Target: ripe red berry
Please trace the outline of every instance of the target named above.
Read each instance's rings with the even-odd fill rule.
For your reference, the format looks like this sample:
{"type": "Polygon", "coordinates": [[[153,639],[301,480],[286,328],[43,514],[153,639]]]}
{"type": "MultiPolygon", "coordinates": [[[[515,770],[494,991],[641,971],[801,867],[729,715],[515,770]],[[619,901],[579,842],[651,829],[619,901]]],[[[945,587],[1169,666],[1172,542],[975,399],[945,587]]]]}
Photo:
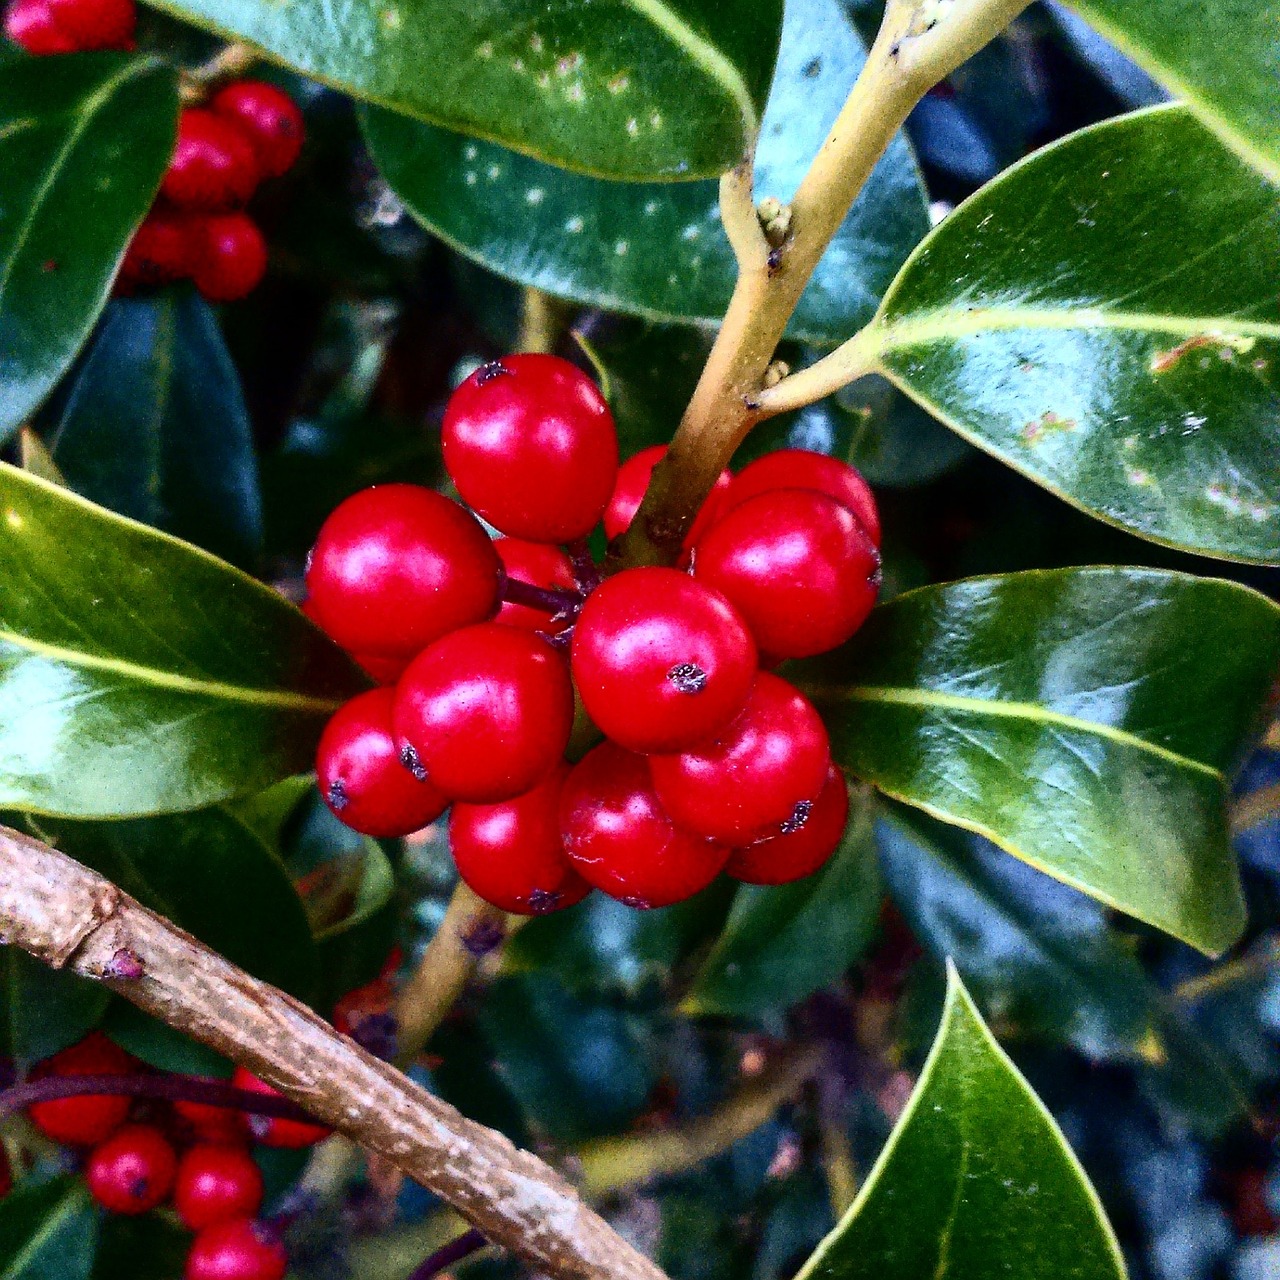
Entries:
{"type": "Polygon", "coordinates": [[[791,882],[812,874],[825,864],[839,846],[847,823],[849,806],[847,785],[839,768],[831,764],[825,785],[804,820],[793,825],[792,830],[734,851],[725,867],[726,874],[739,881],[759,885],[777,885],[791,882]]]}
{"type": "Polygon", "coordinates": [[[460,877],[482,898],[503,911],[537,916],[570,906],[585,897],[591,888],[572,868],[563,847],[559,822],[559,801],[570,766],[562,764],[532,790],[512,800],[492,805],[454,804],[450,814],[450,844],[460,877]]]}
{"type": "Polygon", "coordinates": [[[3,1145],[0,1145],[0,1199],[6,1197],[11,1191],[13,1187],[13,1182],[11,1168],[8,1157],[3,1145]]]}
{"type": "MultiPolygon", "coordinates": [[[[84,1095],[34,1104],[29,1109],[30,1120],[48,1137],[55,1141],[78,1146],[89,1146],[102,1142],[124,1123],[132,1105],[128,1097],[100,1095],[84,1095]]],[[[33,1071],[33,1078],[97,1075],[132,1075],[138,1070],[134,1059],[99,1032],[93,1032],[83,1040],[48,1059],[33,1071]]]]}
{"type": "MultiPolygon", "coordinates": [[[[249,1114],[246,1121],[255,1141],[269,1147],[296,1149],[312,1146],[330,1136],[332,1130],[322,1125],[281,1118],[249,1114]]],[[[243,1067],[237,1067],[230,1082],[236,1088],[273,1097],[282,1096],[279,1092],[243,1067]]]]}
{"type": "Polygon", "coordinates": [[[76,52],[78,47],[73,39],[55,20],[49,0],[14,0],[5,14],[4,29],[9,39],[32,55],[43,56],[76,52]]]}
{"type": "Polygon", "coordinates": [[[575,630],[572,648],[573,675],[589,715],[606,736],[633,752],[676,752],[692,746],[724,728],[743,708],[757,669],[756,645],[740,616],[722,594],[671,568],[638,568],[619,573],[603,583],[585,602],[575,630]]]}
{"type": "Polygon", "coordinates": [[[355,661],[369,676],[382,686],[394,686],[407,668],[412,659],[409,655],[386,655],[365,653],[353,655],[355,661]]]}
{"type": "Polygon", "coordinates": [[[498,603],[502,567],[493,545],[476,519],[458,504],[426,488],[407,484],[388,484],[365,489],[342,502],[323,524],[310,558],[306,575],[312,617],[337,643],[356,654],[411,657],[448,632],[491,617],[498,603]]]}
{"type": "MultiPolygon", "coordinates": [[[[576,588],[571,562],[566,554],[556,546],[507,537],[496,539],[494,544],[508,577],[539,587],[572,590],[576,588]]],[[[536,608],[505,601],[494,620],[502,624],[556,635],[569,625],[567,618],[552,622],[554,616],[536,608]]]]}
{"type": "MultiPolygon", "coordinates": [[[[611,541],[629,527],[649,485],[654,470],[667,451],[667,445],[655,445],[642,450],[623,463],[619,469],[613,492],[603,517],[605,537],[611,541]]],[[[685,539],[685,548],[692,547],[703,531],[713,523],[721,509],[721,501],[733,479],[732,473],[726,468],[721,473],[711,493],[699,511],[685,539]]]]}
{"type": "Polygon", "coordinates": [[[249,1219],[239,1219],[206,1228],[197,1235],[189,1252],[184,1274],[185,1280],[282,1280],[288,1268],[288,1260],[285,1248],[275,1233],[262,1224],[249,1219]]]}
{"type": "Polygon", "coordinates": [[[345,825],[364,834],[386,838],[401,837],[428,825],[443,813],[449,802],[420,769],[401,761],[393,729],[394,689],[380,687],[349,700],[330,720],[321,737],[317,754],[316,769],[319,788],[327,806],[345,825]]]}
{"type": "Polygon", "coordinates": [[[442,439],[445,465],[463,499],[503,533],[539,542],[562,543],[585,537],[599,521],[612,492],[618,465],[618,446],[613,418],[596,385],[571,363],[547,354],[512,355],[481,367],[458,387],[446,408],[442,439]]]}
{"type": "Polygon", "coordinates": [[[657,908],[685,900],[709,885],[723,867],[729,854],[728,847],[677,828],[657,799],[644,758],[607,741],[594,748],[571,772],[561,794],[560,821],[565,850],[582,878],[609,895],[635,908],[657,908]]]}
{"type": "Polygon", "coordinates": [[[855,516],[877,548],[881,545],[881,525],[877,506],[873,492],[861,473],[842,460],[809,450],[785,449],[767,454],[746,466],[734,479],[723,500],[719,513],[722,517],[756,495],[779,489],[806,489],[825,493],[849,509],[855,516]]]}
{"type": "Polygon", "coordinates": [[[196,220],[194,230],[197,240],[194,280],[197,289],[207,300],[215,302],[233,302],[244,298],[260,283],[266,271],[268,256],[265,239],[254,220],[240,211],[200,217],[196,220]]]}
{"type": "Polygon", "coordinates": [[[201,1143],[189,1149],[179,1161],[174,1182],[174,1205],[185,1226],[195,1231],[229,1220],[255,1216],[261,1206],[264,1192],[263,1178],[258,1166],[248,1152],[241,1148],[201,1143]]]}
{"type": "Polygon", "coordinates": [[[654,786],[661,802],[676,823],[691,832],[741,848],[772,835],[782,834],[806,820],[826,781],[830,755],[827,732],[815,709],[802,694],[781,678],[765,672],[759,673],[744,709],[735,721],[711,741],[683,754],[652,756],[650,766],[654,786]]]}
{"type": "Polygon", "coordinates": [[[303,146],[305,131],[302,113],[289,95],[272,85],[258,81],[243,80],[229,84],[216,94],[209,105],[213,112],[235,123],[247,137],[254,149],[262,177],[280,177],[293,166],[303,146]]]}
{"type": "Polygon", "coordinates": [[[721,518],[700,540],[693,554],[696,578],[719,589],[744,617],[762,651],[778,658],[811,656],[828,651],[849,639],[865,620],[874,605],[880,582],[880,554],[850,510],[826,495],[812,490],[775,490],[753,497],[721,518]]]}
{"type": "Polygon", "coordinates": [[[474,803],[492,804],[524,794],[548,775],[565,753],[573,720],[573,692],[565,660],[535,634],[491,622],[457,630],[432,644],[411,664],[396,689],[394,720],[398,743],[412,747],[435,785],[449,797],[474,803]]]}
{"type": "Polygon", "coordinates": [[[122,262],[116,285],[118,292],[129,294],[139,288],[158,287],[189,277],[194,271],[200,250],[191,218],[173,212],[153,208],[135,233],[122,262]]]}
{"type": "Polygon", "coordinates": [[[250,1138],[244,1114],[233,1108],[186,1101],[176,1101],[172,1104],[174,1111],[189,1127],[200,1142],[224,1145],[246,1144],[250,1138]]]}
{"type": "Polygon", "coordinates": [[[109,50],[127,50],[133,48],[136,23],[136,8],[134,0],[48,0],[48,7],[55,23],[72,41],[76,49],[82,51],[109,50]]]}
{"type": "Polygon", "coordinates": [[[259,179],[258,163],[252,145],[240,127],[206,108],[185,108],[180,115],[175,151],[161,185],[161,194],[179,207],[214,212],[241,206],[251,197],[259,179]]]}
{"type": "Polygon", "coordinates": [[[94,1199],[106,1209],[117,1214],[130,1215],[145,1213],[163,1203],[173,1185],[178,1160],[173,1148],[160,1131],[151,1125],[127,1125],[93,1149],[85,1165],[86,1182],[94,1199]]]}

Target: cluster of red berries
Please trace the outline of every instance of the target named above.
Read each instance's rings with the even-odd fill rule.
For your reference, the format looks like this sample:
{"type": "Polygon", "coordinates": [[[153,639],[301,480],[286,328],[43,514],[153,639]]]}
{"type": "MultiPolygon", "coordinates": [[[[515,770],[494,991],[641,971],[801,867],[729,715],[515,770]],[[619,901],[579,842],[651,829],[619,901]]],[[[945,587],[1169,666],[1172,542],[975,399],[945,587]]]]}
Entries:
{"type": "MultiPolygon", "coordinates": [[[[273,1226],[257,1218],[263,1200],[263,1177],[249,1150],[250,1141],[266,1146],[296,1148],[310,1146],[329,1135],[327,1128],[294,1120],[263,1117],[205,1103],[178,1101],[162,1104],[150,1097],[140,1104],[146,1114],[138,1118],[131,1097],[86,1094],[35,1103],[27,1110],[32,1123],[49,1138],[84,1152],[83,1171],[92,1197],[109,1212],[138,1216],[170,1202],[183,1224],[195,1234],[185,1267],[185,1280],[281,1280],[287,1269],[286,1251],[273,1226]]],[[[94,1033],[35,1067],[31,1078],[90,1076],[135,1076],[147,1069],[101,1033],[94,1033]]],[[[229,1083],[241,1089],[277,1096],[272,1088],[240,1067],[229,1083]]]]}
{"type": "MultiPolygon", "coordinates": [[[[243,80],[225,85],[204,106],[184,108],[180,116],[177,143],[156,202],[130,243],[115,284],[123,295],[189,278],[208,300],[225,303],[243,298],[260,283],[267,265],[267,245],[258,225],[242,208],[263,179],[281,176],[293,166],[304,142],[304,122],[299,108],[287,94],[266,82],[243,80]]],[[[5,30],[11,39],[36,55],[132,47],[136,17],[134,0],[15,0],[6,15],[5,30]]]]}
{"type": "Polygon", "coordinates": [[[723,870],[743,882],[774,885],[811,874],[835,851],[847,820],[847,788],[816,710],[797,689],[763,667],[834,648],[855,633],[874,605],[880,578],[879,523],[872,492],[854,468],[823,455],[793,449],[769,455],[719,482],[691,529],[682,570],[652,567],[623,570],[601,581],[583,541],[602,519],[609,538],[629,526],[662,450],[645,450],[619,468],[615,423],[596,386],[572,364],[551,356],[518,355],[485,365],[459,385],[443,423],[443,462],[467,507],[429,490],[400,483],[374,487],[348,498],[325,521],[307,566],[307,614],[384,686],[344,705],[323,733],[316,764],[321,792],[334,814],[358,831],[385,837],[409,834],[449,810],[450,843],[460,875],[481,897],[507,911],[535,914],[577,903],[593,886],[635,907],[666,906],[699,892],[723,870]],[[564,760],[575,718],[575,688],[585,713],[606,738],[572,766],[564,760]],[[506,536],[492,542],[473,511],[506,536]]]}

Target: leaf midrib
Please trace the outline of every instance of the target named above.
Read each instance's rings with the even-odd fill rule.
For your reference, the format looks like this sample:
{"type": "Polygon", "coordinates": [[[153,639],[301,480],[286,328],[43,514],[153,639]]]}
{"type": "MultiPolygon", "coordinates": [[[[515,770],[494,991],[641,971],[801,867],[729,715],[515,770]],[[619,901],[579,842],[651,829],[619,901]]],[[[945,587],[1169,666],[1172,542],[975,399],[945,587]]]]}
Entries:
{"type": "Polygon", "coordinates": [[[45,1217],[38,1231],[33,1234],[19,1253],[6,1264],[4,1272],[0,1272],[0,1280],[16,1280],[31,1261],[36,1258],[38,1250],[56,1233],[72,1214],[85,1206],[87,1199],[87,1190],[82,1186],[72,1186],[66,1192],[55,1209],[45,1217]]]}

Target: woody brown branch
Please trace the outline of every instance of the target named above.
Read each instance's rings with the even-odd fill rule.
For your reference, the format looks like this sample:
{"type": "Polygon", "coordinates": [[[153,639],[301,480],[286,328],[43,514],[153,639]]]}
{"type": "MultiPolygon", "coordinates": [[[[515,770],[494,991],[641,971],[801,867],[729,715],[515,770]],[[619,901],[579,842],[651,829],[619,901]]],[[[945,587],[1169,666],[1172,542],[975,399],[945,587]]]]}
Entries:
{"type": "Polygon", "coordinates": [[[450,1204],[486,1237],[526,1262],[564,1280],[664,1280],[663,1273],[618,1236],[555,1171],[496,1132],[470,1120],[343,1036],[303,1004],[239,969],[93,871],[39,841],[0,826],[0,943],[15,945],[45,963],[97,981],[178,1030],[242,1064],[314,1115],[387,1159],[450,1204]],[[129,956],[128,976],[121,976],[120,955],[129,956]]]}

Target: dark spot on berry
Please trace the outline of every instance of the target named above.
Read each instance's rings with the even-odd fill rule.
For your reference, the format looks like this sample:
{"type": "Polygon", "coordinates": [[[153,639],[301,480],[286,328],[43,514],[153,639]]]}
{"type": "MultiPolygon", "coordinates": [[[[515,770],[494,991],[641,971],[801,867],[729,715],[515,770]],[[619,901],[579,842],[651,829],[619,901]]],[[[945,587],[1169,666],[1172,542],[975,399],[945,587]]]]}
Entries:
{"type": "Polygon", "coordinates": [[[129,1185],[129,1195],[133,1198],[140,1201],[146,1199],[149,1189],[149,1179],[144,1176],[136,1179],[129,1185]]]}
{"type": "Polygon", "coordinates": [[[428,775],[415,748],[410,744],[405,744],[399,754],[399,761],[413,776],[418,782],[427,782],[428,775]]]}
{"type": "Polygon", "coordinates": [[[549,891],[536,888],[529,896],[528,904],[531,911],[537,914],[544,914],[554,910],[561,901],[562,895],[559,891],[549,891]]]}
{"type": "Polygon", "coordinates": [[[502,943],[505,937],[505,930],[500,923],[493,921],[480,921],[462,935],[463,945],[469,953],[476,957],[482,957],[491,953],[502,943]]]}
{"type": "Polygon", "coordinates": [[[342,812],[351,802],[340,779],[334,779],[330,784],[327,791],[327,797],[330,807],[336,812],[342,812]]]}
{"type": "Polygon", "coordinates": [[[806,825],[814,803],[808,800],[797,803],[791,817],[782,823],[780,829],[782,834],[791,834],[799,831],[806,825]]]}
{"type": "Polygon", "coordinates": [[[667,676],[679,693],[693,695],[699,693],[705,688],[708,680],[708,674],[696,663],[684,662],[676,665],[668,672],[667,676]]]}
{"type": "Polygon", "coordinates": [[[362,1047],[379,1058],[388,1061],[394,1059],[398,1051],[396,1018],[390,1012],[364,1016],[352,1029],[352,1038],[362,1047]]]}
{"type": "Polygon", "coordinates": [[[483,386],[500,376],[509,375],[511,371],[506,368],[499,359],[485,364],[476,372],[476,386],[483,386]]]}

